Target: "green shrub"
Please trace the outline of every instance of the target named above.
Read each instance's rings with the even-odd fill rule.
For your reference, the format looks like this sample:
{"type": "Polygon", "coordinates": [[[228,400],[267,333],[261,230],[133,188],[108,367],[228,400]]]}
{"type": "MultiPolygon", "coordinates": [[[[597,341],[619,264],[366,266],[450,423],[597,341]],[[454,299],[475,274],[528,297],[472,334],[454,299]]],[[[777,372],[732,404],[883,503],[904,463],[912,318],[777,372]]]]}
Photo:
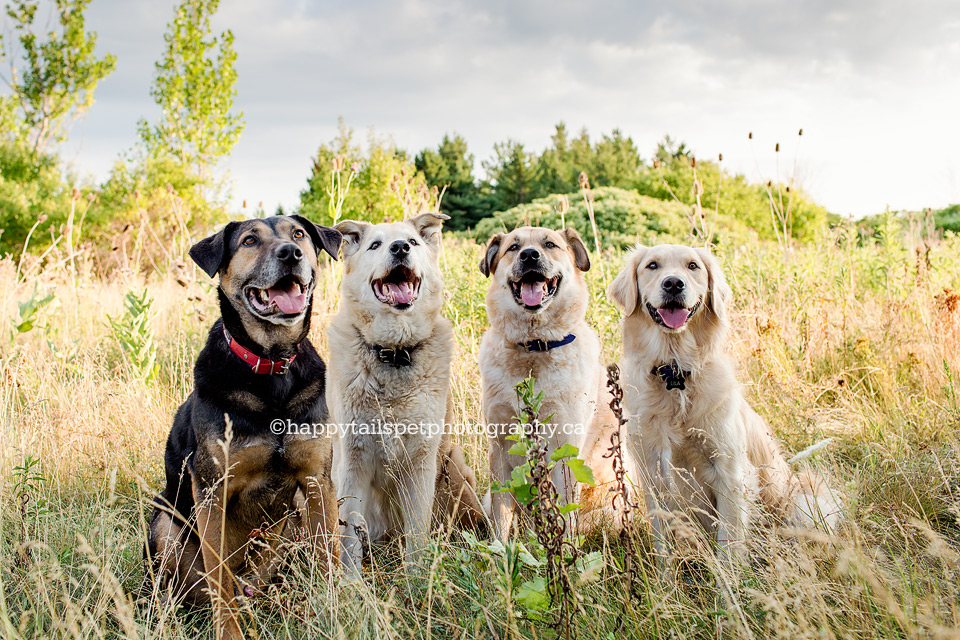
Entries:
{"type": "Polygon", "coordinates": [[[51,243],[49,230],[51,226],[56,230],[67,218],[70,209],[71,189],[62,181],[60,167],[56,156],[33,152],[23,144],[12,141],[0,141],[0,241],[0,253],[18,255],[22,250],[27,236],[43,214],[47,216],[31,237],[31,248],[42,249],[51,243]]]}
{"type": "Polygon", "coordinates": [[[935,213],[935,220],[937,228],[958,233],[960,233],[960,204],[955,204],[940,210],[935,213]]]}
{"type": "MultiPolygon", "coordinates": [[[[681,238],[687,234],[690,226],[683,208],[676,203],[640,195],[635,192],[612,187],[603,187],[592,190],[595,218],[603,246],[623,248],[639,242],[649,242],[658,237],[670,237],[681,238]]],[[[522,226],[542,226],[559,229],[561,225],[561,200],[566,199],[570,206],[563,216],[566,226],[575,228],[592,249],[593,233],[586,204],[580,193],[565,195],[553,195],[494,214],[478,223],[472,235],[482,242],[494,233],[522,226]]]]}

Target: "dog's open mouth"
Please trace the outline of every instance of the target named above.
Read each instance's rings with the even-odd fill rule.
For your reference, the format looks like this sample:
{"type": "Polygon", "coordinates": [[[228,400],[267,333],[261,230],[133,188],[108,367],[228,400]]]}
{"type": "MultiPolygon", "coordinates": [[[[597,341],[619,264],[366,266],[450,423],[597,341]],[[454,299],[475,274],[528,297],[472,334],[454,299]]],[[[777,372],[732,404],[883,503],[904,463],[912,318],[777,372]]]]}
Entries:
{"type": "Polygon", "coordinates": [[[700,305],[699,301],[692,307],[688,308],[675,301],[669,301],[659,308],[655,307],[649,303],[646,304],[649,313],[655,322],[669,329],[679,329],[683,327],[696,312],[700,305]]]}
{"type": "Polygon", "coordinates": [[[515,300],[525,308],[529,310],[538,310],[546,300],[554,296],[559,286],[561,277],[547,278],[541,273],[531,271],[526,273],[517,281],[510,283],[515,300]]]}
{"type": "Polygon", "coordinates": [[[246,295],[253,309],[262,316],[280,314],[288,316],[294,316],[303,312],[307,304],[307,293],[306,288],[300,279],[294,275],[289,275],[280,279],[271,287],[264,289],[250,287],[246,288],[246,295]]]}
{"type": "Polygon", "coordinates": [[[411,269],[399,265],[389,272],[385,277],[372,282],[372,288],[377,298],[382,302],[393,306],[399,309],[406,309],[415,302],[418,297],[421,281],[411,269]]]}

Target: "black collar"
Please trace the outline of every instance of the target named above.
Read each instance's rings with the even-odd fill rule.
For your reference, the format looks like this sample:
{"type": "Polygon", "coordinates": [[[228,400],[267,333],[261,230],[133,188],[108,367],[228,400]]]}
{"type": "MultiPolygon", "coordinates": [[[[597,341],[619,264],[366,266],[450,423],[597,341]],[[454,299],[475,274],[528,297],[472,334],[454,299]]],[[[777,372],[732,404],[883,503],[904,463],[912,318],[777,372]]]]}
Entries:
{"type": "Polygon", "coordinates": [[[398,368],[412,365],[413,361],[413,352],[421,345],[416,345],[412,347],[386,347],[379,345],[374,345],[368,344],[367,346],[373,350],[379,360],[384,363],[398,368]]]}
{"type": "Polygon", "coordinates": [[[548,341],[540,339],[532,340],[527,342],[519,343],[519,346],[524,347],[531,352],[544,352],[573,342],[577,337],[573,334],[569,334],[560,340],[552,341],[548,341]]]}
{"type": "Polygon", "coordinates": [[[686,371],[681,369],[678,363],[675,361],[669,364],[663,364],[656,366],[651,370],[651,374],[659,377],[661,381],[665,383],[667,390],[677,389],[681,390],[685,390],[685,381],[687,377],[691,376],[691,371],[686,371]]]}

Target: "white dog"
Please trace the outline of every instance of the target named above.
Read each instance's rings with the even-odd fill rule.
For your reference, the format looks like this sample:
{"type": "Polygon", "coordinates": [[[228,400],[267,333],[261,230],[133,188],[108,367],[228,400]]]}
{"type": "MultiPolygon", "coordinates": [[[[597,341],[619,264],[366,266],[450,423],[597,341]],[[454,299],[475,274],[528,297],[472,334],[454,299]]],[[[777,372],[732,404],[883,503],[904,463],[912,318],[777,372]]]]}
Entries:
{"type": "MultiPolygon", "coordinates": [[[[579,456],[594,472],[595,487],[578,484],[564,464],[555,466],[552,479],[565,503],[581,502],[581,514],[594,513],[580,521],[581,528],[595,522],[601,514],[597,507],[610,507],[613,472],[611,460],[602,458],[610,445],[610,435],[616,422],[609,405],[611,396],[606,387],[606,373],[600,359],[600,343],[596,333],[584,320],[590,296],[582,273],[590,268],[589,255],[578,233],[571,228],[560,232],[538,227],[522,227],[508,234],[496,234],[490,241],[480,271],[492,278],[485,301],[491,326],[482,339],[479,357],[486,424],[496,430],[489,439],[491,477],[503,485],[510,484],[512,470],[524,461],[522,457],[508,454],[511,445],[503,425],[515,424],[518,411],[515,385],[531,375],[536,381],[536,390],[545,392],[540,419],[546,423],[549,452],[568,442],[578,448],[579,456]]],[[[491,495],[490,515],[497,537],[508,538],[517,506],[512,495],[498,492],[491,495]]]]}
{"type": "Polygon", "coordinates": [[[330,352],[327,397],[334,423],[340,425],[334,456],[334,479],[341,501],[340,518],[343,523],[342,556],[345,569],[355,576],[359,571],[364,538],[372,544],[390,533],[403,532],[408,562],[414,562],[428,535],[433,504],[462,524],[477,524],[483,517],[475,492],[475,478],[447,431],[452,332],[450,323],[441,315],[443,285],[438,263],[441,224],[446,215],[426,213],[404,222],[377,224],[348,221],[336,225],[344,238],[345,271],[341,290],[341,309],[328,328],[330,352]]]}
{"type": "Polygon", "coordinates": [[[642,473],[658,551],[665,557],[666,523],[664,512],[676,511],[682,503],[695,513],[706,530],[715,533],[720,548],[737,556],[743,551],[757,496],[770,514],[792,525],[836,527],[841,509],[821,477],[810,474],[793,474],[768,426],[743,398],[732,358],[727,352],[727,308],[733,295],[715,258],[706,250],[665,244],[652,248],[638,247],[609,288],[610,297],[624,309],[623,364],[626,402],[630,415],[630,441],[642,473]]]}

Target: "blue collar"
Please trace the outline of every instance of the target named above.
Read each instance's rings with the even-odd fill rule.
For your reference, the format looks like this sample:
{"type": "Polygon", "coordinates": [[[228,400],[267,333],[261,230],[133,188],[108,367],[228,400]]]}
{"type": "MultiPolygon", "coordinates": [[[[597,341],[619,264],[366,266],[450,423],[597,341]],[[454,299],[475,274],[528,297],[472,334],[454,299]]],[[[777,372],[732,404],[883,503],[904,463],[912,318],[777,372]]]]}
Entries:
{"type": "Polygon", "coordinates": [[[566,345],[574,341],[577,337],[573,334],[569,334],[560,340],[553,341],[549,341],[538,339],[519,344],[519,346],[524,347],[531,352],[543,352],[551,350],[558,347],[566,345]]]}

